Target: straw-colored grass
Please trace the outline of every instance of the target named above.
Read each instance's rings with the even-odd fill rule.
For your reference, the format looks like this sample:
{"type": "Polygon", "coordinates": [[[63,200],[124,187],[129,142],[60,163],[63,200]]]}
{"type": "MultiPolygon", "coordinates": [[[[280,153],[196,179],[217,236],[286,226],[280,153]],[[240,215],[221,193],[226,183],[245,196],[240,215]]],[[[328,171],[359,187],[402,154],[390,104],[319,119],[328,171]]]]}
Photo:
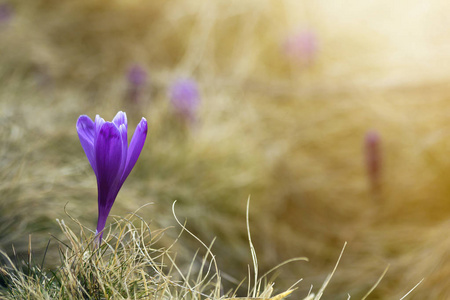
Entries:
{"type": "MultiPolygon", "coordinates": [[[[159,244],[168,244],[164,234],[171,229],[155,230],[136,212],[124,218],[116,218],[111,226],[105,229],[104,240],[100,246],[94,233],[69,215],[71,223],[75,225],[75,230],[68,226],[64,220],[56,220],[63,234],[63,239],[56,238],[60,261],[49,268],[45,265],[51,240],[47,246],[41,262],[34,257],[30,236],[26,260],[22,260],[14,253],[15,257],[11,258],[4,252],[0,251],[3,263],[0,267],[0,278],[5,286],[0,289],[0,295],[4,300],[13,299],[208,299],[237,300],[241,299],[280,300],[290,296],[302,279],[296,282],[284,292],[273,295],[275,282],[272,273],[286,264],[298,261],[307,261],[306,257],[295,258],[282,263],[260,276],[256,251],[252,242],[249,224],[249,200],[246,218],[248,238],[253,265],[248,270],[248,279],[240,282],[234,290],[224,292],[223,278],[212,250],[214,240],[209,246],[194,235],[178,219],[173,208],[175,219],[182,230],[177,238],[164,247],[159,244]],[[189,264],[177,262],[177,242],[185,231],[202,246],[206,254],[202,257],[198,257],[198,251],[189,264]],[[240,287],[247,285],[246,297],[236,297],[240,287]]],[[[320,300],[337,269],[345,248],[345,244],[335,266],[316,293],[312,293],[313,285],[303,300],[320,300]]],[[[361,299],[366,299],[375,289],[386,273],[388,267],[376,283],[361,299]]],[[[417,287],[417,283],[402,299],[417,287]]]]}
{"type": "MultiPolygon", "coordinates": [[[[164,248],[159,245],[167,230],[152,230],[150,224],[135,213],[124,218],[117,218],[111,226],[105,230],[104,240],[100,246],[94,233],[74,219],[75,231],[62,220],[57,220],[63,235],[63,239],[57,239],[57,246],[61,261],[50,269],[45,266],[46,252],[41,262],[37,262],[33,255],[31,239],[28,246],[28,252],[26,261],[19,262],[18,257],[12,258],[2,251],[3,265],[0,269],[0,275],[6,285],[0,292],[1,299],[206,299],[236,299],[237,288],[243,284],[248,286],[248,294],[251,299],[263,299],[280,300],[291,294],[293,290],[291,289],[273,296],[273,282],[268,278],[269,272],[259,278],[256,254],[249,235],[250,247],[254,262],[254,271],[249,273],[248,284],[243,282],[233,290],[224,292],[221,275],[214,255],[211,250],[212,244],[208,246],[196,237],[175,217],[182,229],[180,235],[186,230],[207,252],[202,258],[195,255],[191,262],[183,268],[177,260],[177,238],[164,248]]],[[[48,243],[46,251],[50,248],[48,243]]]]}

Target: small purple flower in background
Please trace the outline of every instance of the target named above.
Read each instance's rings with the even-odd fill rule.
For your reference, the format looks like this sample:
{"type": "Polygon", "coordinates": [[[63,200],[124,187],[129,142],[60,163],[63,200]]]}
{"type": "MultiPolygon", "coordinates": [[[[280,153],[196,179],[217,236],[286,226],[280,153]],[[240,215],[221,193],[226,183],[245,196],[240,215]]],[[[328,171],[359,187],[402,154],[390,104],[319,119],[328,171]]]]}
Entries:
{"type": "Polygon", "coordinates": [[[313,63],[317,54],[318,50],[318,42],[316,34],[311,30],[303,30],[299,32],[291,35],[284,41],[283,47],[284,53],[286,57],[295,62],[299,63],[303,65],[309,65],[313,63]]]}
{"type": "MultiPolygon", "coordinates": [[[[97,114],[94,123],[87,115],[82,115],[78,118],[77,125],[77,131],[81,144],[97,178],[98,198],[98,220],[96,232],[98,234],[104,229],[107,218],[119,191],[138,159],[147,136],[147,122],[144,117],[137,126],[129,146],[127,138],[127,121],[126,114],[120,110],[114,118],[112,122],[107,122],[97,114]]],[[[103,233],[98,236],[98,241],[101,242],[103,233]]]]}
{"type": "Polygon", "coordinates": [[[375,130],[371,130],[366,133],[364,141],[366,167],[371,189],[373,193],[378,193],[380,189],[380,181],[382,164],[381,147],[381,140],[379,134],[375,130]]]}
{"type": "Polygon", "coordinates": [[[197,84],[194,80],[188,79],[179,79],[172,84],[169,91],[169,95],[171,103],[176,114],[182,117],[183,119],[192,123],[195,122],[196,118],[197,111],[200,103],[200,95],[198,89],[197,84]]]}
{"type": "Polygon", "coordinates": [[[127,75],[128,81],[131,85],[136,86],[140,86],[144,85],[147,79],[147,73],[145,69],[141,66],[137,64],[134,64],[129,70],[127,75]]]}
{"type": "Polygon", "coordinates": [[[136,64],[129,69],[127,74],[128,88],[128,95],[127,95],[130,100],[134,102],[138,103],[141,96],[142,91],[145,87],[147,80],[148,76],[146,71],[145,68],[140,65],[136,64]]]}
{"type": "Polygon", "coordinates": [[[1,3],[0,6],[0,25],[6,24],[7,23],[11,20],[13,12],[12,13],[12,9],[10,5],[6,3],[1,3]]]}

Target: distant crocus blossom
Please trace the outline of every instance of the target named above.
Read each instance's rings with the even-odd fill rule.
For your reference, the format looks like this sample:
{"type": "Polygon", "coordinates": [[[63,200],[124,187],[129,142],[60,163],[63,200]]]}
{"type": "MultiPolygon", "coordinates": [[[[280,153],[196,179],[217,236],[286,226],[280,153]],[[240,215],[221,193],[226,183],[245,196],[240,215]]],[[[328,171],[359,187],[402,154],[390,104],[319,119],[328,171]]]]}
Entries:
{"type": "Polygon", "coordinates": [[[296,62],[304,65],[308,65],[312,63],[317,55],[318,49],[318,42],[316,34],[311,30],[303,30],[299,32],[291,35],[285,40],[283,45],[283,49],[286,56],[290,59],[296,62]]]}
{"type": "Polygon", "coordinates": [[[1,3],[3,4],[0,4],[0,24],[4,24],[9,22],[12,17],[12,10],[11,6],[5,3],[1,3]]]}
{"type": "MultiPolygon", "coordinates": [[[[138,159],[146,139],[147,133],[147,122],[144,117],[137,126],[129,146],[127,138],[127,118],[125,113],[121,111],[117,113],[112,122],[107,122],[97,114],[94,122],[86,115],[82,115],[78,118],[77,125],[77,131],[81,144],[97,178],[98,198],[98,212],[97,233],[103,232],[107,218],[119,191],[138,159]]],[[[101,243],[102,233],[97,237],[101,243]]]]}
{"type": "Polygon", "coordinates": [[[148,76],[146,71],[144,67],[135,63],[128,71],[127,76],[128,85],[127,98],[133,102],[138,103],[141,97],[142,92],[145,88],[146,83],[148,76]]]}
{"type": "Polygon", "coordinates": [[[136,86],[140,86],[144,85],[147,79],[147,73],[144,67],[140,66],[142,65],[134,64],[136,65],[131,66],[128,72],[127,76],[128,82],[132,85],[136,86]]]}
{"type": "Polygon", "coordinates": [[[200,102],[200,95],[198,89],[197,84],[194,80],[188,79],[179,79],[172,84],[169,91],[169,95],[173,108],[178,115],[191,122],[195,121],[196,117],[196,113],[198,109],[200,102]]]}
{"type": "Polygon", "coordinates": [[[382,164],[381,145],[381,140],[379,134],[375,130],[371,130],[366,133],[364,141],[365,155],[365,159],[367,171],[368,176],[372,191],[377,193],[380,188],[380,176],[382,164]]]}

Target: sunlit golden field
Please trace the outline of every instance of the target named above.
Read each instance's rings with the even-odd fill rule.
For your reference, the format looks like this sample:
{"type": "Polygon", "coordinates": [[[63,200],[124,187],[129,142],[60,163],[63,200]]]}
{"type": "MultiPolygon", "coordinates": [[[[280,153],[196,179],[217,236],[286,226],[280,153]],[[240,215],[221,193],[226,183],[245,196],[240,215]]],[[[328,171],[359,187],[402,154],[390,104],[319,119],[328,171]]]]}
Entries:
{"type": "MultiPolygon", "coordinates": [[[[80,144],[75,126],[79,114],[100,115],[110,121],[119,110],[126,111],[131,130],[145,116],[149,123],[149,134],[138,162],[120,192],[111,213],[120,217],[150,203],[138,212],[154,230],[168,227],[167,240],[176,238],[181,230],[171,213],[174,200],[176,217],[186,222],[186,227],[208,245],[217,237],[212,248],[223,274],[225,288],[235,288],[247,274],[251,258],[245,217],[247,200],[250,196],[250,227],[261,273],[292,257],[308,257],[309,262],[293,262],[279,268],[274,289],[282,293],[302,277],[290,299],[303,299],[311,288],[316,293],[333,268],[346,241],[348,243],[339,265],[322,299],[360,299],[371,289],[389,264],[389,270],[368,299],[399,299],[425,278],[405,299],[450,299],[449,271],[450,161],[450,4],[445,1],[280,1],[260,0],[232,1],[54,0],[9,1],[10,17],[0,21],[0,249],[13,256],[12,244],[19,255],[27,255],[30,233],[35,257],[40,261],[48,242],[52,238],[46,260],[47,268],[57,265],[56,239],[62,236],[56,218],[70,224],[69,215],[94,231],[97,214],[97,188],[94,174],[80,144]],[[187,123],[174,113],[169,98],[170,85],[181,77],[197,81],[202,99],[195,122],[187,123]],[[372,188],[366,161],[364,141],[367,131],[379,133],[380,175],[377,189],[372,188]],[[286,40],[302,32],[310,32],[317,42],[312,58],[286,54],[286,40]],[[136,64],[149,74],[134,95],[127,73],[136,64]]],[[[177,245],[179,264],[190,260],[201,244],[187,234],[182,234],[177,245]]],[[[106,226],[115,222],[111,215],[106,226]]],[[[247,281],[241,291],[247,292],[247,281]]]]}

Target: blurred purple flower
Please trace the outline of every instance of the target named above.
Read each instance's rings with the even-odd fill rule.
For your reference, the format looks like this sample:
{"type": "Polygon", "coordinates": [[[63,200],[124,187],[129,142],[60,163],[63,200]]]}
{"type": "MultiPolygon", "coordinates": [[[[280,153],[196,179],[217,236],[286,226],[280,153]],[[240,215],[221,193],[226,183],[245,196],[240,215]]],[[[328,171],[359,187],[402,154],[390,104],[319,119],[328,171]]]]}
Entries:
{"type": "Polygon", "coordinates": [[[200,102],[200,95],[198,89],[197,84],[194,80],[188,79],[179,79],[172,84],[169,91],[169,95],[174,111],[186,120],[194,122],[196,118],[196,113],[198,109],[200,102]]]}
{"type": "Polygon", "coordinates": [[[379,135],[377,131],[371,130],[366,133],[364,141],[365,153],[365,158],[367,171],[370,184],[373,192],[378,192],[380,188],[380,176],[382,164],[381,147],[381,140],[379,135]]]}
{"type": "Polygon", "coordinates": [[[147,79],[147,73],[144,67],[140,66],[142,65],[134,64],[129,70],[127,76],[128,81],[131,85],[136,86],[140,86],[144,85],[147,79]]]}
{"type": "MultiPolygon", "coordinates": [[[[144,117],[137,126],[129,146],[127,138],[127,120],[125,112],[119,111],[112,122],[107,122],[97,114],[94,123],[87,115],[82,115],[78,118],[77,125],[77,131],[81,144],[97,178],[98,198],[98,220],[96,232],[98,234],[104,229],[107,218],[119,191],[138,159],[147,136],[147,122],[144,117]]],[[[101,242],[103,232],[98,237],[99,242],[101,242]]]]}
{"type": "Polygon", "coordinates": [[[4,24],[9,22],[12,17],[12,9],[10,5],[6,3],[2,3],[1,5],[0,3],[0,24],[4,24]]]}
{"type": "Polygon", "coordinates": [[[139,102],[139,98],[141,97],[142,90],[144,89],[147,79],[147,73],[144,67],[140,66],[142,65],[134,64],[129,70],[127,74],[128,87],[127,98],[132,101],[136,103],[139,102]]]}
{"type": "Polygon", "coordinates": [[[318,51],[318,42],[316,34],[312,30],[308,30],[304,30],[299,32],[288,37],[285,41],[283,47],[284,52],[287,57],[292,60],[305,65],[311,64],[314,60],[318,51]]]}

